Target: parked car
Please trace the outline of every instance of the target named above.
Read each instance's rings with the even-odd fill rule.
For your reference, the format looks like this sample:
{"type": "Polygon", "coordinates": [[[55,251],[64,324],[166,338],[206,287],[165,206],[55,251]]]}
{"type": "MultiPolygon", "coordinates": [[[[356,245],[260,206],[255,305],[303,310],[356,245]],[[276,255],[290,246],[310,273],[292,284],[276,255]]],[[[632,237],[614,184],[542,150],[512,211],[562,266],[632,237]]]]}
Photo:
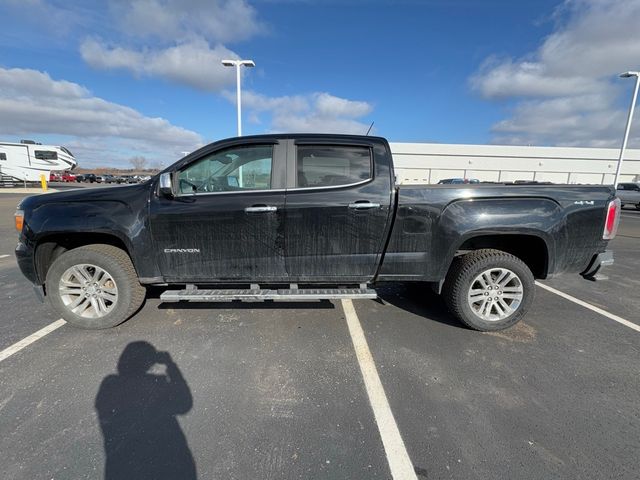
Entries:
{"type": "Polygon", "coordinates": [[[101,175],[96,175],[95,178],[95,182],[97,183],[101,183],[105,182],[105,177],[101,175]]]}
{"type": "Polygon", "coordinates": [[[91,173],[86,173],[88,174],[84,174],[83,179],[84,182],[93,183],[94,183],[97,181],[97,177],[95,174],[91,173]]]}
{"type": "Polygon", "coordinates": [[[640,183],[619,183],[616,191],[617,195],[621,202],[621,206],[623,207],[627,205],[633,206],[640,211],[640,183]]]}
{"type": "Polygon", "coordinates": [[[69,172],[64,172],[61,177],[63,182],[72,182],[76,181],[76,175],[73,174],[69,172]]]}
{"type": "Polygon", "coordinates": [[[114,327],[134,314],[145,300],[145,284],[168,288],[161,296],[162,301],[290,300],[376,298],[375,285],[384,282],[416,282],[441,294],[453,315],[469,327],[484,331],[500,330],[516,324],[531,306],[535,292],[534,279],[575,272],[593,280],[601,267],[613,263],[613,254],[606,247],[616,233],[621,208],[612,186],[554,185],[396,185],[392,155],[387,140],[378,137],[300,134],[242,137],[216,142],[191,153],[146,183],[114,189],[75,190],[23,198],[15,217],[20,233],[16,254],[21,271],[50,302],[55,311],[72,325],[88,328],[114,327]],[[237,284],[233,289],[221,285],[237,284]]]}
{"type": "Polygon", "coordinates": [[[58,182],[62,181],[62,174],[61,174],[58,172],[50,172],[49,181],[50,182],[58,182]]]}
{"type": "Polygon", "coordinates": [[[76,182],[80,183],[85,181],[85,175],[83,174],[76,174],[75,179],[76,182]]]}
{"type": "Polygon", "coordinates": [[[477,179],[455,178],[452,178],[448,179],[443,179],[438,182],[438,184],[474,184],[479,183],[481,182],[477,179]]]}
{"type": "Polygon", "coordinates": [[[120,183],[124,183],[131,184],[138,183],[137,179],[132,175],[122,175],[121,178],[122,178],[122,182],[120,183]]]}
{"type": "Polygon", "coordinates": [[[117,183],[117,177],[111,174],[107,174],[103,176],[104,182],[105,183],[109,184],[113,183],[117,183]]]}

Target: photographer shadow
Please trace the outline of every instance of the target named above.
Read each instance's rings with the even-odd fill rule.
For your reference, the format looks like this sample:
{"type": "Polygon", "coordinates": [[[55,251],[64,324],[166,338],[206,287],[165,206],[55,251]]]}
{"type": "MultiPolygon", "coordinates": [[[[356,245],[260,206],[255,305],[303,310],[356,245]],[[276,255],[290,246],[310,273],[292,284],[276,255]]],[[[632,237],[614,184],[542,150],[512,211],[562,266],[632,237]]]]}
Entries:
{"type": "Polygon", "coordinates": [[[177,418],[191,410],[193,403],[191,392],[178,367],[167,352],[159,352],[149,342],[137,341],[128,344],[120,356],[117,367],[118,373],[104,378],[96,397],[95,404],[103,436],[106,457],[104,478],[108,480],[117,479],[193,479],[197,478],[195,462],[177,418]],[[166,371],[161,374],[149,372],[156,365],[164,365],[166,371]]]}

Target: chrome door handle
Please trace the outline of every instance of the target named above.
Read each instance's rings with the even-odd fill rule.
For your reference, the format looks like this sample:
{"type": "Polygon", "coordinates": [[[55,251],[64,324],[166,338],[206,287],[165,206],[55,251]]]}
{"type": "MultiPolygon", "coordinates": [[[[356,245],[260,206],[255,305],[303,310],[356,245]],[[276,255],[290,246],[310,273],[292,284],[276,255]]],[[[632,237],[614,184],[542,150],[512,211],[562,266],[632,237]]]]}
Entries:
{"type": "Polygon", "coordinates": [[[353,203],[349,203],[348,208],[352,209],[363,210],[365,209],[380,208],[380,204],[378,203],[364,202],[357,202],[353,203]]]}
{"type": "Polygon", "coordinates": [[[247,207],[243,210],[247,213],[260,213],[273,212],[277,211],[277,207],[275,206],[269,206],[263,205],[265,206],[257,206],[247,207]]]}

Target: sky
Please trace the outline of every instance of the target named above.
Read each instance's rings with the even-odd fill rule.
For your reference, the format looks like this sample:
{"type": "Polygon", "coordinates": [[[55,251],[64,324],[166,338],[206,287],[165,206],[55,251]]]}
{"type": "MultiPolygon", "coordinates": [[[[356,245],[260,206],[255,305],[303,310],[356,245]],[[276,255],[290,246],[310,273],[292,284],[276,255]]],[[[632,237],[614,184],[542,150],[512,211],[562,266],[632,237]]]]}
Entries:
{"type": "MultiPolygon", "coordinates": [[[[225,58],[254,59],[257,68],[243,69],[243,134],[280,132],[365,133],[373,121],[372,133],[397,142],[415,142],[616,147],[620,144],[634,80],[617,78],[620,72],[640,69],[640,0],[103,0],[95,3],[78,0],[0,0],[0,141],[28,139],[70,147],[82,167],[128,167],[131,157],[145,157],[152,166],[166,166],[202,145],[236,135],[235,72],[219,63],[225,58]]],[[[640,124],[631,133],[630,147],[640,147],[640,124]]]]}

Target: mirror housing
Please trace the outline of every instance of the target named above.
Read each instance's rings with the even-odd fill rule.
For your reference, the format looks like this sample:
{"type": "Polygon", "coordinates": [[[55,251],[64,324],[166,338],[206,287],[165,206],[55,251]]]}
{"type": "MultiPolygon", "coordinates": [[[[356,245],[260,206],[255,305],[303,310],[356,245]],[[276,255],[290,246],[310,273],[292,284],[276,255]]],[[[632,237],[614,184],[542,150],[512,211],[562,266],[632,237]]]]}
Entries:
{"type": "Polygon", "coordinates": [[[165,172],[160,175],[159,182],[159,193],[164,196],[170,198],[174,197],[174,194],[172,182],[172,172],[165,172]]]}

